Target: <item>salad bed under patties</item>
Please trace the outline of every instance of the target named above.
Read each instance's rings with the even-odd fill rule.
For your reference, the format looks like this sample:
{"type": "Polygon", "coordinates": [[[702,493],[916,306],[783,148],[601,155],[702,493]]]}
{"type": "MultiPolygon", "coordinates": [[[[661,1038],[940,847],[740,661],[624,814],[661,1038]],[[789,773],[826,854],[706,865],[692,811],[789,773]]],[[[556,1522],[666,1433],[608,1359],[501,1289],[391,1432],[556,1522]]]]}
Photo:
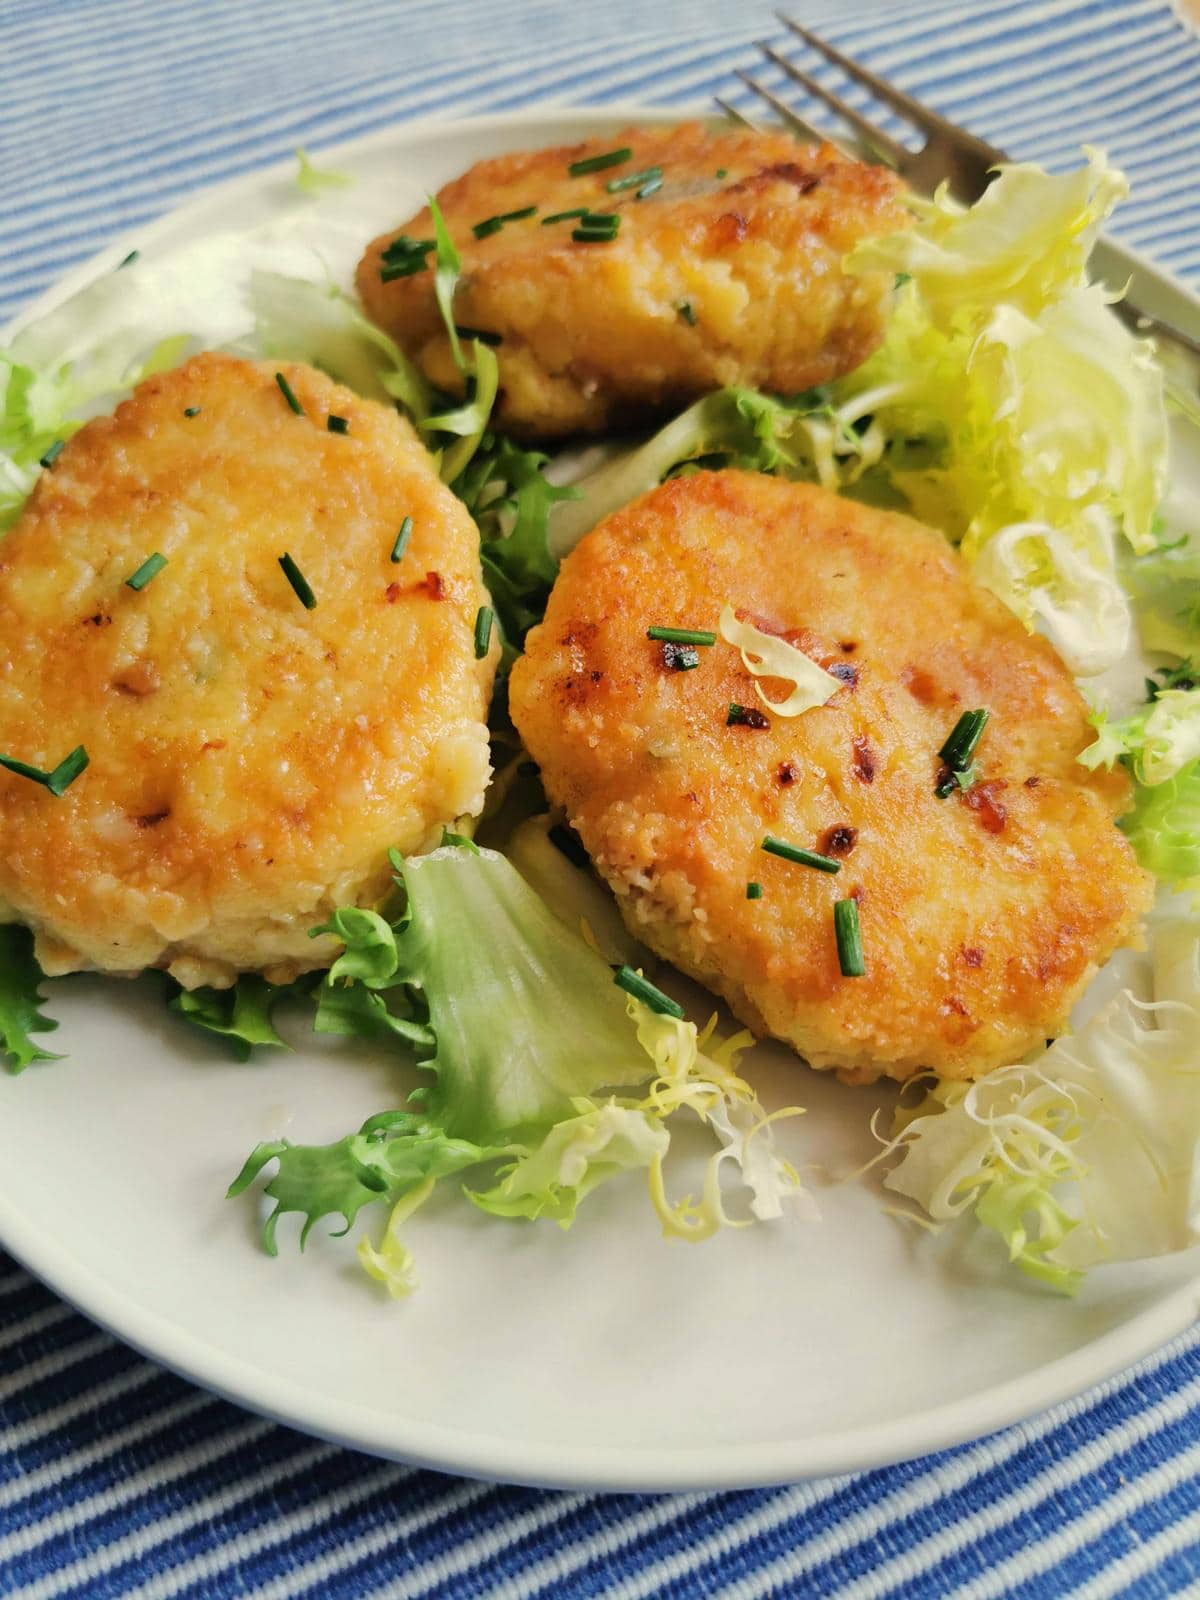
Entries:
{"type": "Polygon", "coordinates": [[[676,478],[601,523],[565,561],[542,625],[531,632],[511,680],[510,709],[553,800],[562,805],[638,938],[722,995],[751,1028],[789,1040],[808,1061],[864,1078],[933,1069],[945,1077],[968,1077],[1021,1056],[1057,1032],[1091,973],[1132,933],[1151,898],[1151,884],[1113,820],[1130,793],[1124,774],[1088,774],[1075,759],[1091,738],[1085,702],[1055,651],[976,584],[943,537],[906,517],[857,505],[817,488],[735,470],[676,478]],[[832,697],[792,716],[779,713],[786,686],[768,677],[767,698],[731,643],[727,603],[769,643],[780,636],[832,676],[832,697]]]}
{"type": "Polygon", "coordinates": [[[480,808],[490,768],[485,720],[497,642],[476,647],[476,619],[484,602],[476,528],[405,419],[310,369],[205,355],[143,383],[112,417],[94,419],[57,451],[4,544],[0,572],[0,827],[0,910],[34,927],[40,965],[51,974],[88,967],[123,973],[164,965],[186,985],[227,982],[247,969],[281,980],[330,961],[333,941],[308,936],[336,905],[379,900],[391,880],[387,849],[417,850],[438,841],[443,824],[480,808]],[[75,751],[75,770],[62,774],[59,760],[75,751]]]}
{"type": "MultiPolygon", "coordinates": [[[[890,272],[849,276],[841,260],[861,239],[907,226],[898,180],[885,169],[848,160],[830,146],[805,147],[785,133],[715,132],[694,121],[671,128],[629,129],[613,139],[511,154],[478,163],[438,193],[438,204],[464,267],[454,298],[454,321],[494,346],[502,373],[496,425],[518,436],[544,438],[630,427],[638,416],[681,405],[723,384],[746,383],[789,394],[838,376],[860,364],[881,340],[890,272]]],[[[427,208],[369,244],[358,270],[357,284],[365,307],[439,386],[457,391],[461,382],[439,310],[435,220],[427,208]]]]}

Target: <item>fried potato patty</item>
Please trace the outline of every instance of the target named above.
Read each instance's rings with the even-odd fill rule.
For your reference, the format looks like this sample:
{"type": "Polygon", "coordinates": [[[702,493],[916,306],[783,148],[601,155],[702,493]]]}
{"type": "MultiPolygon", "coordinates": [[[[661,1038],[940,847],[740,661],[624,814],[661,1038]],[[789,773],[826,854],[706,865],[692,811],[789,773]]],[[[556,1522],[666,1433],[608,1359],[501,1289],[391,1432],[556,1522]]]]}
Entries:
{"type": "MultiPolygon", "coordinates": [[[[615,137],[485,160],[439,191],[439,204],[464,269],[455,300],[456,322],[498,336],[501,392],[496,425],[519,436],[552,437],[621,427],[730,383],[792,393],[831,379],[859,365],[881,340],[888,279],[848,277],[841,269],[842,256],[864,236],[895,230],[908,221],[890,172],[848,160],[831,147],[802,146],[788,135],[745,130],[712,132],[701,123],[627,131],[615,137]],[[574,241],[581,207],[616,215],[620,231],[611,242],[574,241]],[[572,177],[569,166],[618,149],[631,152],[620,164],[572,177]],[[476,239],[475,224],[536,207],[476,239]],[[609,185],[641,174],[646,181],[609,193],[609,185]]],[[[439,385],[456,391],[460,384],[436,305],[430,253],[424,269],[391,278],[386,257],[400,235],[427,242],[434,234],[427,208],[368,247],[358,269],[358,290],[369,313],[439,385]]]]}
{"type": "Polygon", "coordinates": [[[1074,759],[1091,737],[1081,696],[1056,652],[971,581],[960,558],[937,533],[899,514],[865,508],[818,488],[736,470],[674,479],[602,522],[564,563],[542,625],[531,632],[511,680],[511,712],[553,800],[563,807],[637,938],[721,995],[752,1030],[787,1040],[812,1063],[863,1081],[925,1070],[966,1078],[1016,1059],[1062,1028],[1072,1003],[1100,962],[1133,933],[1151,888],[1113,819],[1128,799],[1124,775],[1088,774],[1074,759]],[[789,719],[769,712],[729,726],[730,703],[763,711],[738,650],[718,639],[692,671],[671,668],[670,649],[646,638],[647,625],[715,630],[726,601],[741,618],[784,637],[845,683],[828,704],[789,719]],[[977,782],[945,799],[936,798],[940,749],[964,709],[992,712],[977,754],[977,782]],[[842,977],[835,940],[833,903],[857,900],[867,974],[842,977]],[[839,861],[837,876],[764,853],[767,834],[839,861]]]}
{"type": "Polygon", "coordinates": [[[472,630],[483,592],[475,527],[405,420],[301,365],[281,369],[304,414],[293,412],[271,367],[209,353],[142,383],[114,415],[88,422],[41,477],[17,525],[0,544],[0,752],[46,770],[82,743],[90,764],[59,799],[29,779],[0,769],[0,915],[30,924],[46,971],[167,969],[186,985],[230,982],[239,970],[260,970],[278,981],[329,961],[333,940],[307,937],[336,905],[375,903],[389,884],[388,846],[415,852],[439,837],[442,823],[480,808],[489,770],[485,717],[496,651],[476,661],[472,630]],[[317,602],[307,610],[279,565],[288,552],[317,602]],[[139,593],[125,582],[156,551],[167,562],[139,593]],[[400,562],[390,560],[399,529],[411,517],[411,538],[400,562]],[[344,434],[327,429],[330,415],[346,419],[344,434]]]}

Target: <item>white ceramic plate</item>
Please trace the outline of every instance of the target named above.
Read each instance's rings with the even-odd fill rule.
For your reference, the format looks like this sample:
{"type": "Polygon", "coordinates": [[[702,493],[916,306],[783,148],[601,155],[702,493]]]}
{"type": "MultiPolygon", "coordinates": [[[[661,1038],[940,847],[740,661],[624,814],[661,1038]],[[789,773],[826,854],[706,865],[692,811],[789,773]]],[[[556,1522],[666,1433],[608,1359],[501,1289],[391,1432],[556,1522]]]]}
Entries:
{"type": "MultiPolygon", "coordinates": [[[[744,1486],[879,1465],[965,1440],[1024,1417],[1113,1373],[1188,1326],[1200,1305],[1199,1254],[1095,1271],[1077,1301],[1055,1299],[1009,1272],[983,1238],[951,1232],[933,1239],[887,1214],[872,1178],[820,1188],[821,1224],[793,1219],[693,1246],[664,1242],[637,1179],[608,1186],[590,1199],[573,1231],[484,1218],[447,1189],[410,1227],[423,1287],[407,1304],[386,1302],[361,1275],[348,1242],[314,1237],[303,1260],[284,1226],[278,1261],[259,1252],[253,1203],[223,1203],[222,1191],[254,1142],[283,1133],[307,1143],[337,1137],[397,1098],[394,1068],[364,1047],[330,1046],[293,1027],[297,1054],[240,1067],[168,1014],[143,986],[80,978],[57,986],[54,1008],[68,1060],[0,1081],[0,1241],[28,1267],[93,1318],[156,1359],[253,1409],[358,1448],[458,1472],[551,1485],[654,1490],[744,1486]]],[[[364,239],[413,210],[422,194],[485,154],[617,130],[633,118],[663,121],[663,114],[622,108],[597,112],[558,110],[393,131],[331,153],[326,162],[357,174],[356,190],[330,201],[323,238],[332,269],[347,274],[364,239]]],[[[780,1135],[796,1162],[850,1171],[874,1153],[866,1122],[879,1096],[843,1088],[764,1046],[754,1074],[767,1103],[804,1102],[810,1114],[780,1135]]],[[[288,166],[221,188],[114,246],[58,287],[35,313],[115,264],[133,244],[152,258],[215,233],[283,218],[290,230],[307,226],[288,166]]],[[[1178,317],[1181,291],[1161,289],[1178,317]]]]}

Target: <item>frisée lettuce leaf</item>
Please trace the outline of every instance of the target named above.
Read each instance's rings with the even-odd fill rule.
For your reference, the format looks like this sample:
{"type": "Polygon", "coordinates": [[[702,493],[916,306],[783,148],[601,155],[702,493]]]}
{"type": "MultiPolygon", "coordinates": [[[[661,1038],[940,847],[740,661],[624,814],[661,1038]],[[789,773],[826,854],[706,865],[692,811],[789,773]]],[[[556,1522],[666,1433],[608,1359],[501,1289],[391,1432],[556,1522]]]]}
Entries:
{"type": "Polygon", "coordinates": [[[937,1082],[914,1112],[905,1113],[889,1151],[900,1160],[884,1181],[888,1188],[914,1201],[938,1224],[967,1215],[1002,1238],[1010,1260],[1024,1272],[1063,1293],[1074,1293],[1086,1269],[1106,1262],[1138,1259],[1179,1250],[1200,1241],[1200,924],[1196,918],[1166,915],[1153,927],[1153,994],[1148,1002],[1125,990],[1074,1035],[1060,1038],[1033,1061],[996,1070],[974,1083],[937,1082]]]}
{"type": "Polygon", "coordinates": [[[59,1024],[42,1013],[43,999],[39,991],[43,976],[32,951],[32,935],[26,928],[13,924],[0,925],[0,1049],[8,1071],[15,1075],[34,1062],[61,1059],[40,1046],[31,1035],[53,1031],[59,1024]]]}
{"type": "Polygon", "coordinates": [[[720,1227],[780,1215],[784,1198],[800,1189],[795,1171],[775,1152],[767,1116],[735,1065],[750,1036],[718,1043],[712,1029],[656,1014],[614,985],[611,968],[581,936],[550,912],[503,855],[452,844],[397,865],[404,912],[391,923],[377,912],[343,911],[317,932],[341,937],[344,947],[327,980],[329,992],[363,992],[375,1003],[338,1013],[345,1029],[386,1035],[381,1013],[404,1010],[423,1032],[411,1036],[424,1080],[404,1106],[369,1119],[357,1132],[325,1147],[270,1141],[254,1150],[229,1191],[239,1195],[274,1161],[264,1193],[273,1201],[263,1240],[274,1251],[277,1220],[288,1211],[303,1215],[302,1242],[322,1216],[336,1216],[348,1228],[366,1205],[384,1202],[394,1216],[378,1245],[368,1240],[360,1251],[365,1268],[398,1294],[413,1284],[412,1260],[396,1229],[444,1177],[472,1169],[471,1201],[500,1217],[546,1217],[568,1227],[581,1200],[603,1182],[631,1170],[645,1170],[650,1197],[667,1232],[689,1238],[706,1237],[720,1227]],[[667,1199],[663,1164],[670,1144],[669,1117],[687,1109],[712,1131],[717,1143],[699,1198],[667,1199]],[[748,1194],[749,1219],[731,1217],[718,1174],[732,1162],[748,1194]]]}

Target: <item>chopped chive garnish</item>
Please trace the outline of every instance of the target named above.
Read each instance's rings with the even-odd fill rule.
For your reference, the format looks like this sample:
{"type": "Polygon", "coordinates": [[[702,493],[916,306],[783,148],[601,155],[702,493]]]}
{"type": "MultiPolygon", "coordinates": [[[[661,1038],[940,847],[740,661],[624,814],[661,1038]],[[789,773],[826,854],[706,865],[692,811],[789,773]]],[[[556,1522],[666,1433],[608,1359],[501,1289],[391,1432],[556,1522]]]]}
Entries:
{"type": "Polygon", "coordinates": [[[744,726],[759,730],[767,729],[770,725],[769,719],[764,712],[755,707],[746,707],[736,703],[729,703],[726,722],[726,726],[744,726]]]}
{"type": "Polygon", "coordinates": [[[761,883],[755,881],[747,882],[746,891],[746,899],[751,900],[755,900],[762,897],[763,892],[761,883]]]}
{"type": "Polygon", "coordinates": [[[184,408],[183,415],[189,418],[193,418],[201,413],[201,407],[197,406],[192,406],[184,408]]]}
{"type": "Polygon", "coordinates": [[[87,767],[90,761],[83,745],[79,745],[51,771],[47,772],[11,757],[0,755],[0,766],[46,788],[57,797],[61,797],[64,792],[87,767]]]}
{"type": "Polygon", "coordinates": [[[896,272],[894,280],[894,288],[898,290],[906,284],[912,281],[912,274],[905,272],[896,272]]]}
{"type": "Polygon", "coordinates": [[[605,153],[582,159],[569,164],[567,173],[572,177],[586,175],[620,165],[629,160],[633,154],[631,148],[625,147],[605,153]]]}
{"type": "Polygon", "coordinates": [[[59,438],[52,443],[40,459],[40,466],[47,469],[51,467],[61,453],[65,445],[65,440],[59,438]]]}
{"type": "Polygon", "coordinates": [[[661,657],[663,666],[669,670],[680,671],[694,670],[700,663],[700,657],[697,650],[687,645],[676,644],[668,641],[660,644],[661,657]]]}
{"type": "Polygon", "coordinates": [[[332,413],[327,416],[327,430],[332,433],[346,435],[349,431],[349,423],[347,418],[332,413]]]}
{"type": "Polygon", "coordinates": [[[477,239],[481,239],[501,230],[506,223],[531,217],[535,215],[538,208],[534,205],[528,207],[489,217],[474,225],[472,231],[477,239]]]}
{"type": "Polygon", "coordinates": [[[836,902],[834,906],[834,923],[840,972],[846,977],[860,977],[866,975],[857,902],[852,897],[836,902]]]}
{"type": "Polygon", "coordinates": [[[650,179],[637,190],[635,198],[640,201],[648,198],[662,188],[664,180],[660,174],[650,179]]]}
{"type": "Polygon", "coordinates": [[[128,253],[118,264],[118,270],[126,267],[134,263],[140,257],[140,250],[136,248],[128,253]]]}
{"type": "Polygon", "coordinates": [[[503,343],[502,336],[494,332],[463,325],[456,323],[456,331],[462,340],[476,340],[491,347],[498,347],[503,343]]]}
{"type": "Polygon", "coordinates": [[[616,193],[633,188],[654,179],[662,180],[662,167],[654,166],[638,172],[608,180],[605,185],[606,191],[610,193],[616,193]]]}
{"type": "Polygon", "coordinates": [[[47,777],[46,786],[55,797],[60,797],[75,780],[89,765],[89,759],[85,747],[81,745],[70,752],[47,777]]]}
{"type": "Polygon", "coordinates": [[[38,768],[6,755],[0,755],[0,766],[17,775],[28,779],[47,787],[49,774],[38,768]]]}
{"type": "Polygon", "coordinates": [[[393,545],[390,556],[391,562],[395,564],[401,562],[411,535],[413,524],[411,516],[406,516],[402,522],[393,545]]]}
{"type": "Polygon", "coordinates": [[[762,840],[761,849],[766,853],[831,874],[835,874],[841,871],[841,863],[834,859],[789,843],[774,836],[768,835],[762,840]]]}
{"type": "Polygon", "coordinates": [[[579,226],[572,230],[571,238],[577,242],[609,242],[618,235],[620,224],[620,216],[614,213],[589,213],[580,222],[579,226]]]}
{"type": "Polygon", "coordinates": [[[690,302],[686,301],[682,301],[676,304],[677,314],[690,326],[695,326],[697,321],[696,313],[690,302]]]}
{"type": "Polygon", "coordinates": [[[643,1003],[658,1014],[670,1016],[681,1021],[685,1013],[681,1006],[626,964],[616,970],[614,981],[617,986],[643,1003]]]}
{"type": "Polygon", "coordinates": [[[313,590],[288,552],[279,558],[279,564],[296,595],[307,610],[313,610],[317,603],[313,590]]]}
{"type": "Polygon", "coordinates": [[[153,552],[125,581],[125,586],[135,591],[142,591],[150,582],[167,564],[167,558],[158,552],[153,552]]]}
{"type": "Polygon", "coordinates": [[[589,215],[589,210],[585,207],[580,207],[551,214],[541,219],[541,226],[549,225],[570,219],[583,218],[589,215]]]}
{"type": "Polygon", "coordinates": [[[285,375],[277,371],[275,375],[275,381],[290,409],[297,415],[304,416],[304,410],[285,375]]]}
{"type": "Polygon", "coordinates": [[[960,775],[967,774],[990,714],[985,708],[963,713],[938,754],[948,771],[940,776],[935,786],[935,794],[940,798],[948,797],[956,786],[966,788],[970,784],[961,782],[960,775]]]}
{"type": "Polygon", "coordinates": [[[647,639],[687,645],[712,646],[716,644],[716,634],[705,630],[685,629],[678,629],[659,626],[652,626],[647,629],[647,639]]]}
{"type": "Polygon", "coordinates": [[[476,659],[484,659],[488,653],[494,620],[494,613],[492,607],[484,605],[480,607],[476,618],[474,634],[474,651],[476,659]]]}
{"type": "Polygon", "coordinates": [[[401,233],[386,246],[381,255],[380,277],[382,282],[389,282],[427,269],[429,264],[427,258],[430,252],[435,249],[435,240],[417,240],[401,233]]]}
{"type": "Polygon", "coordinates": [[[723,179],[727,176],[727,169],[723,168],[716,169],[715,175],[718,180],[723,179]]]}

